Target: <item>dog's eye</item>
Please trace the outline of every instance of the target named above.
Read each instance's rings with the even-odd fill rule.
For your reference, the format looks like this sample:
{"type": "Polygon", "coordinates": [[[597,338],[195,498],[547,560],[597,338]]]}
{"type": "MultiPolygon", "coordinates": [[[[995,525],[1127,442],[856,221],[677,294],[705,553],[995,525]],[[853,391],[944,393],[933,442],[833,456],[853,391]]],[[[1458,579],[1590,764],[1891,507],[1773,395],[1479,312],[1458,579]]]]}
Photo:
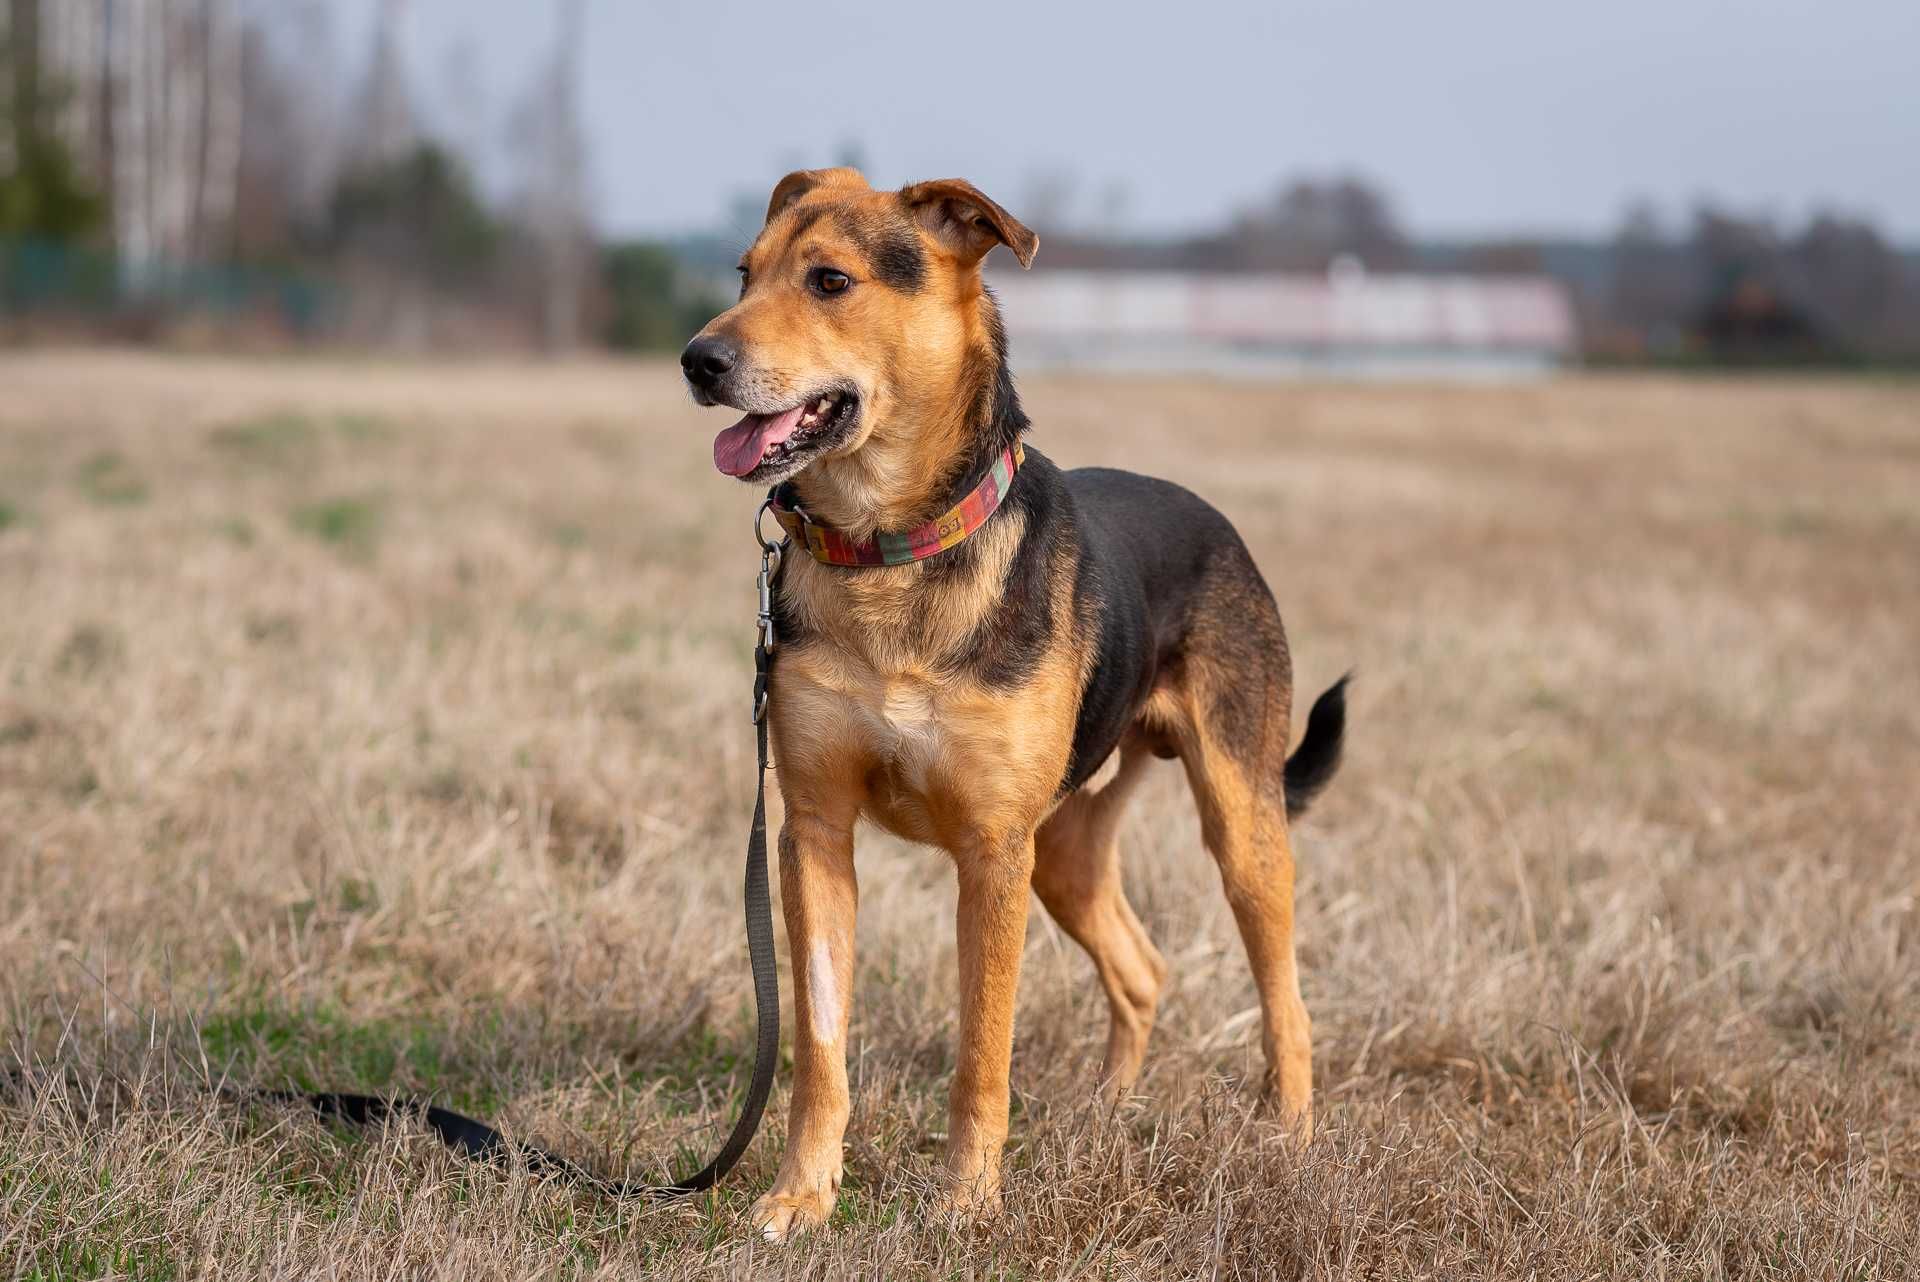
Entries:
{"type": "Polygon", "coordinates": [[[844,273],[832,269],[820,268],[813,271],[811,283],[816,292],[823,294],[837,294],[846,290],[850,283],[850,278],[844,273]]]}

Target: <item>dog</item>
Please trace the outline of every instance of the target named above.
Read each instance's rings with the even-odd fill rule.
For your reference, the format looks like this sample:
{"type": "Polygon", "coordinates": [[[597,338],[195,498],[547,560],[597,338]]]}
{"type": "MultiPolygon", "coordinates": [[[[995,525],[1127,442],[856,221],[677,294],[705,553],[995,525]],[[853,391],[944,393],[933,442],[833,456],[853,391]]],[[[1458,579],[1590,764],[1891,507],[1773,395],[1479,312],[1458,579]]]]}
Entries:
{"type": "Polygon", "coordinates": [[[773,1185],[750,1212],[755,1229],[774,1243],[825,1223],[836,1202],[850,1108],[846,1056],[854,967],[856,820],[947,850],[958,870],[959,1049],[951,1088],[944,1202],[955,1213],[997,1206],[1008,1118],[1014,1010],[1031,891],[1092,960],[1111,1006],[1101,1077],[1107,1092],[1127,1092],[1138,1076],[1168,968],[1123,893],[1116,836],[1126,801],[1154,757],[1182,762],[1259,990],[1268,1091],[1299,1136],[1311,1129],[1311,1030],[1296,978],[1289,823],[1336,772],[1345,731],[1344,678],[1319,697],[1290,759],[1291,661],[1276,602],[1233,526],[1203,500],[1168,482],[1103,467],[1063,471],[1023,441],[1029,426],[1009,371],[1004,330],[980,264],[996,245],[1030,266],[1039,238],[969,182],[945,179],[878,191],[855,169],[793,172],[773,188],[763,228],[740,262],[740,298],[689,342],[681,363],[695,402],[744,413],[714,440],[716,468],[760,488],[791,537],[778,570],[769,718],[784,821],[777,847],[797,1020],[788,1144],[773,1185]]]}

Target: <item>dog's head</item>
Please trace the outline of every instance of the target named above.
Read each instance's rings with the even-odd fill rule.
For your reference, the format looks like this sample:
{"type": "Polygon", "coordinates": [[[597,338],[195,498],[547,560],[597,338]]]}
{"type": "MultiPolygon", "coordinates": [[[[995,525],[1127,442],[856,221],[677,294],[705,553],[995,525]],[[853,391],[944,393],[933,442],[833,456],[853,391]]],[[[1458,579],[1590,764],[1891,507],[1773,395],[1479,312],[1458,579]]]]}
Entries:
{"type": "Polygon", "coordinates": [[[682,354],[682,366],[697,403],[730,406],[746,415],[713,442],[718,470],[758,485],[774,484],[819,465],[841,473],[840,491],[857,484],[885,491],[911,482],[892,473],[940,453],[965,430],[970,384],[998,353],[997,321],[984,301],[979,263],[995,245],[1005,244],[1026,267],[1038,248],[1038,237],[968,182],[960,180],[925,181],[896,191],[875,191],[858,171],[844,168],[793,172],[772,192],[764,227],[740,263],[741,299],[697,334],[682,354]]]}

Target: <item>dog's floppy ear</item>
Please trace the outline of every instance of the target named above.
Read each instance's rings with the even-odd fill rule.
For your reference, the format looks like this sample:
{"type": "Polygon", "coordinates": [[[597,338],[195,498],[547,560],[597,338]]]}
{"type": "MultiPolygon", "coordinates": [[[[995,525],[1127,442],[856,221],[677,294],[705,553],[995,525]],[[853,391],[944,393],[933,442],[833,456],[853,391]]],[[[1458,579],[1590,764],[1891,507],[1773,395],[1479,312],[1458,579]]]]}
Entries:
{"type": "Polygon", "coordinates": [[[965,179],[948,179],[913,184],[900,190],[901,199],[920,222],[958,252],[966,263],[977,263],[997,244],[1005,244],[1015,255],[1023,269],[1030,266],[1040,244],[1038,236],[965,179]]]}
{"type": "Polygon", "coordinates": [[[864,175],[852,168],[840,167],[795,171],[787,175],[776,184],[769,201],[765,222],[771,223],[775,217],[792,203],[808,193],[823,186],[840,185],[870,189],[864,175]]]}

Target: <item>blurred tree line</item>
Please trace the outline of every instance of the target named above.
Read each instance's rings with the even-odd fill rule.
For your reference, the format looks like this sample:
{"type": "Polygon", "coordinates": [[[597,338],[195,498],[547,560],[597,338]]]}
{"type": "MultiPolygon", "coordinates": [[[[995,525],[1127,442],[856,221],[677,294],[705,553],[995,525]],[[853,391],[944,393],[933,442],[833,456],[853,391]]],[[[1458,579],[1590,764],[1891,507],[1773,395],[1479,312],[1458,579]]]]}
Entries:
{"type": "Polygon", "coordinates": [[[1920,263],[1897,250],[1867,219],[1818,211],[1796,229],[1784,229],[1770,216],[1745,216],[1707,204],[1697,208],[1685,228],[1668,228],[1652,208],[1643,204],[1630,210],[1609,248],[1611,273],[1604,293],[1591,300],[1590,349],[1603,358],[1715,359],[1736,362],[1834,362],[1900,359],[1920,355],[1920,263]]]}
{"type": "MultiPolygon", "coordinates": [[[[494,111],[464,49],[452,49],[438,93],[422,96],[401,53],[402,0],[376,0],[370,48],[342,57],[327,0],[0,0],[0,324],[30,305],[163,327],[184,315],[250,334],[334,337],[366,345],[572,347],[589,340],[628,349],[672,349],[725,303],[733,241],[603,243],[592,223],[578,101],[585,0],[554,0],[552,45],[514,101],[494,111]],[[441,103],[439,130],[422,101],[441,103]]],[[[1796,227],[1707,205],[1675,224],[1640,204],[1609,241],[1504,239],[1442,244],[1411,237],[1380,185],[1354,173],[1293,178],[1199,235],[1141,240],[1122,233],[1128,189],[1111,182],[1085,202],[1071,173],[1036,173],[1023,212],[1047,240],[1040,266],[1209,272],[1325,272],[1337,261],[1381,271],[1552,274],[1576,300],[1588,354],[1607,361],[1832,362],[1920,360],[1920,263],[1859,216],[1820,212],[1796,227]]],[[[757,218],[758,192],[745,202],[742,226],[757,218]]],[[[844,142],[839,161],[859,161],[858,143],[844,142]]]]}
{"type": "Polygon", "coordinates": [[[18,0],[0,0],[0,237],[68,240],[92,234],[103,221],[103,202],[76,170],[72,157],[52,128],[59,101],[55,91],[40,78],[37,58],[33,56],[37,26],[37,7],[18,0]]]}
{"type": "Polygon", "coordinates": [[[458,139],[430,128],[400,50],[401,0],[380,0],[362,75],[344,71],[326,0],[280,0],[271,7],[234,0],[0,0],[0,317],[11,298],[97,308],[105,276],[116,316],[213,318],[234,328],[417,346],[536,344],[560,351],[590,340],[631,348],[671,348],[725,303],[660,245],[601,244],[590,219],[584,139],[576,99],[585,14],[582,0],[558,0],[552,49],[519,99],[496,117],[456,50],[442,97],[453,101],[458,139]]]}
{"type": "Polygon", "coordinates": [[[1034,178],[1032,203],[1052,268],[1324,273],[1337,261],[1358,262],[1370,271],[1555,276],[1570,290],[1581,318],[1587,353],[1602,361],[1834,364],[1920,360],[1920,256],[1901,251],[1865,218],[1818,211],[1797,228],[1783,229],[1775,219],[1703,204],[1683,223],[1671,226],[1647,203],[1634,204],[1610,241],[1502,238],[1460,243],[1423,242],[1408,233],[1381,186],[1352,174],[1287,180],[1268,197],[1236,212],[1219,229],[1184,238],[1135,240],[1072,222],[1071,181],[1052,172],[1034,178]]]}

